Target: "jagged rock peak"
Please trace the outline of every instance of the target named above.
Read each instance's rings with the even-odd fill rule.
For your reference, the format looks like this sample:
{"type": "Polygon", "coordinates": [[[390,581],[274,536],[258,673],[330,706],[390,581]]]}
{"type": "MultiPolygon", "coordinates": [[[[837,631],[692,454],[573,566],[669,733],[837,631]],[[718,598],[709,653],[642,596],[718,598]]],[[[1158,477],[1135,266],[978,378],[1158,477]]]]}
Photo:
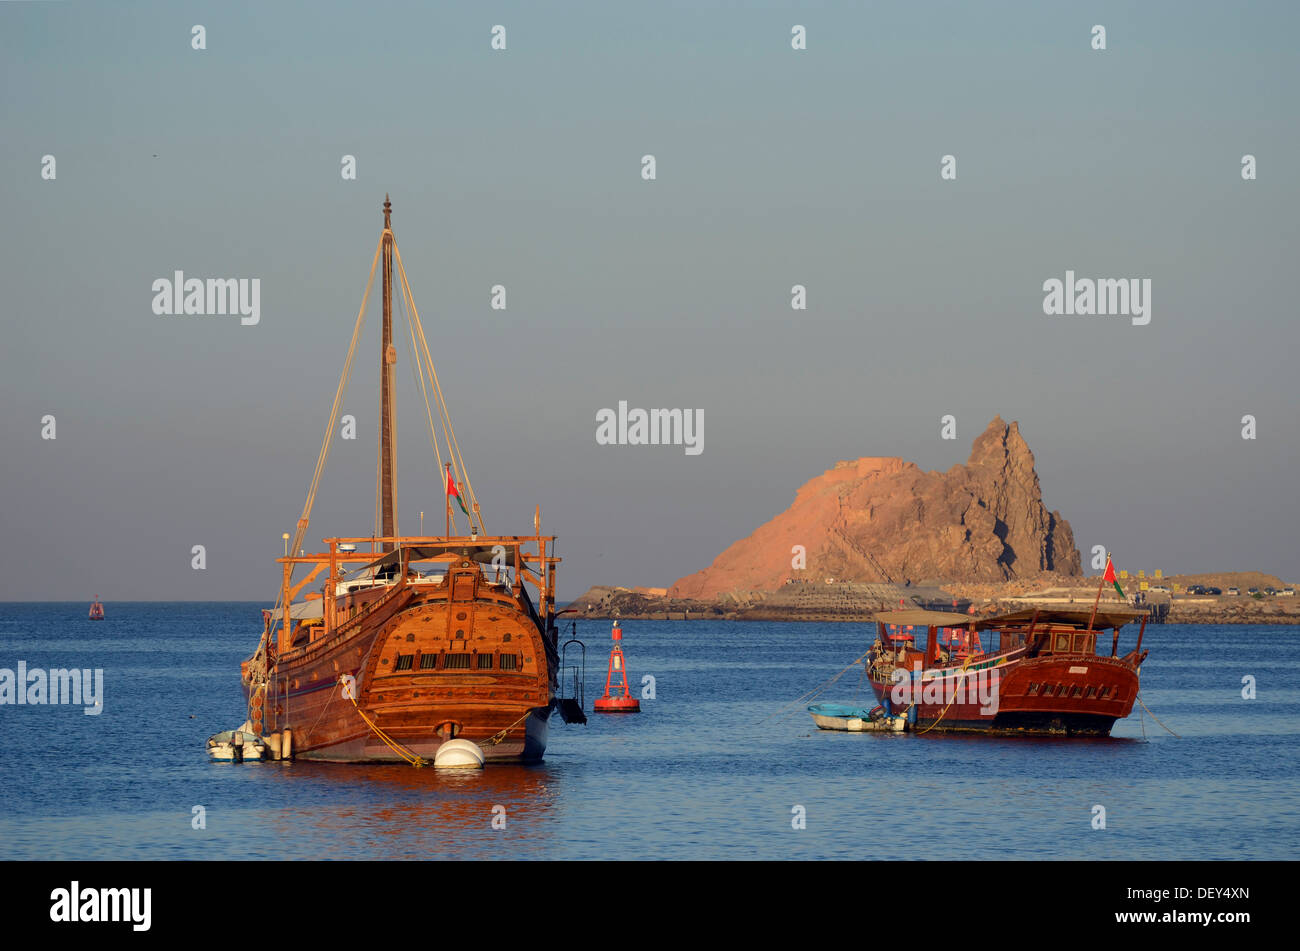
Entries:
{"type": "Polygon", "coordinates": [[[801,486],[791,507],[724,551],[709,568],[680,580],[669,590],[672,597],[709,599],[733,591],[771,591],[793,580],[825,584],[827,577],[842,581],[891,582],[936,578],[958,581],[999,581],[1048,573],[1081,574],[1081,563],[1068,522],[1044,508],[1033,456],[1015,421],[1008,423],[997,416],[974,442],[967,462],[942,473],[926,471],[898,457],[867,457],[843,461],[801,486]],[[803,548],[806,566],[799,566],[795,546],[803,548]]]}

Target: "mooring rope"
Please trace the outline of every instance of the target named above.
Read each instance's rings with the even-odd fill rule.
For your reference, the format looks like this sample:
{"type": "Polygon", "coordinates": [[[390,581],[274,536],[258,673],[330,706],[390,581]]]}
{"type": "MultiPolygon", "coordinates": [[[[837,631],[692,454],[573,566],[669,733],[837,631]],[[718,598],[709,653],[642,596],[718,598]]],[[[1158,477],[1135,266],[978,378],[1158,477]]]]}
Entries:
{"type": "MultiPolygon", "coordinates": [[[[427,761],[390,737],[371,720],[356,702],[355,696],[348,696],[358,713],[374,733],[392,750],[407,763],[417,768],[427,765],[427,761]]],[[[341,676],[339,683],[343,684],[341,676]]]]}
{"type": "Polygon", "coordinates": [[[309,737],[314,734],[314,731],[319,724],[324,714],[329,708],[333,701],[334,697],[333,693],[331,691],[330,696],[312,727],[304,737],[304,742],[308,736],[309,737]]]}
{"type": "Polygon", "coordinates": [[[1135,698],[1142,708],[1148,714],[1150,714],[1155,722],[1172,735],[1178,738],[1182,738],[1178,734],[1169,728],[1158,719],[1147,707],[1138,693],[1135,698]]]}
{"type": "Polygon", "coordinates": [[[530,708],[516,721],[496,734],[482,745],[490,746],[494,746],[504,741],[509,731],[522,722],[533,712],[530,708]]]}
{"type": "Polygon", "coordinates": [[[853,668],[871,653],[870,649],[827,681],[788,704],[783,705],[776,711],[756,724],[761,725],[774,717],[782,715],[788,711],[793,712],[795,707],[805,703],[814,698],[831,686],[846,673],[853,668]]]}
{"type": "Polygon", "coordinates": [[[945,706],[939,717],[924,730],[920,731],[917,735],[923,735],[933,729],[944,717],[955,700],[957,695],[967,674],[967,669],[975,655],[973,653],[968,655],[961,669],[962,676],[957,685],[954,689],[952,697],[945,706]]]}

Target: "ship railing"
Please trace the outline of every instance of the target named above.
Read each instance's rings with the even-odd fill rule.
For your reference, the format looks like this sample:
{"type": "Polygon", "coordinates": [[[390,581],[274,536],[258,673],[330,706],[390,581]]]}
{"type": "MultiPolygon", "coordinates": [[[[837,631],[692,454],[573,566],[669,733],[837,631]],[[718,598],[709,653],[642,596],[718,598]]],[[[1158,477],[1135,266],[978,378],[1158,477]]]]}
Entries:
{"type": "Polygon", "coordinates": [[[326,646],[332,645],[345,638],[361,625],[363,621],[374,614],[385,605],[397,598],[400,593],[410,591],[406,585],[395,584],[381,597],[359,608],[358,613],[333,629],[328,637],[322,641],[313,642],[312,646],[319,644],[326,646]]]}

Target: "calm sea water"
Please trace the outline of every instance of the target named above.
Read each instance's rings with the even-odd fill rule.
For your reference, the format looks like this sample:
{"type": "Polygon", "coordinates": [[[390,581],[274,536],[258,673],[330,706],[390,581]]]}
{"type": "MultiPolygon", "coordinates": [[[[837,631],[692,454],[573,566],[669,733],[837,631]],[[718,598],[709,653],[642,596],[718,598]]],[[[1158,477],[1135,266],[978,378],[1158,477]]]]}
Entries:
{"type": "MultiPolygon", "coordinates": [[[[657,696],[637,715],[591,715],[586,727],[553,723],[546,761],[535,766],[495,766],[468,775],[405,767],[212,763],[203,751],[205,738],[243,720],[237,668],[257,640],[261,604],[109,603],[107,621],[89,622],[84,604],[0,604],[0,667],[104,668],[103,715],[86,717],[79,708],[0,706],[0,858],[105,859],[311,858],[1100,859],[1300,859],[1300,703],[1293,627],[1150,627],[1142,697],[1179,739],[1136,712],[1106,742],[823,733],[793,700],[828,679],[866,649],[871,637],[864,624],[627,622],[624,643],[634,684],[652,674],[657,696]],[[1242,700],[1242,677],[1256,678],[1258,698],[1242,700]],[[1106,829],[1093,829],[1093,805],[1105,806],[1106,829]],[[203,806],[207,828],[193,829],[194,806],[203,806]],[[496,806],[505,807],[505,829],[492,828],[496,806]],[[806,813],[806,828],[791,826],[798,806],[806,813]]],[[[606,622],[578,622],[578,635],[588,643],[587,705],[602,689],[609,642],[606,622]]],[[[867,699],[855,670],[819,700],[867,699]]]]}

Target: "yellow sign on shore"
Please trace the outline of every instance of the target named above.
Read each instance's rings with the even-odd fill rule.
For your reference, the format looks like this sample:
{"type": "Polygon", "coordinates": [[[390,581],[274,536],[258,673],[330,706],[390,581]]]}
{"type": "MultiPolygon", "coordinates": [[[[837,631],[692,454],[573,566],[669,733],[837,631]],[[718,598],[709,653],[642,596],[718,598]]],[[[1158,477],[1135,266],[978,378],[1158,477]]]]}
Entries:
{"type": "Polygon", "coordinates": [[[1140,591],[1147,591],[1149,586],[1147,581],[1140,581],[1140,591]]]}
{"type": "Polygon", "coordinates": [[[1155,579],[1162,579],[1163,575],[1161,569],[1156,569],[1154,572],[1155,579]]]}
{"type": "Polygon", "coordinates": [[[1120,579],[1128,579],[1128,570],[1120,570],[1120,579]]]}
{"type": "Polygon", "coordinates": [[[1145,578],[1145,571],[1143,570],[1139,570],[1138,573],[1138,578],[1145,578]]]}

